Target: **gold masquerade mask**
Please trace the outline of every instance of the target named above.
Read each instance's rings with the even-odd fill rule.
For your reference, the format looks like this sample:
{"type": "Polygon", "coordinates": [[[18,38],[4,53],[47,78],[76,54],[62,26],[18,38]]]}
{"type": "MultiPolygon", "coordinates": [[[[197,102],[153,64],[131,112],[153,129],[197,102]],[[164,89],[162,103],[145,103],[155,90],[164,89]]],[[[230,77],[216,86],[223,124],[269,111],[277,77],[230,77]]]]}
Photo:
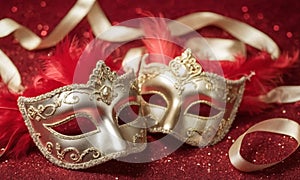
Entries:
{"type": "Polygon", "coordinates": [[[35,143],[46,158],[55,164],[65,168],[76,169],[87,168],[115,158],[142,151],[145,147],[146,137],[145,124],[139,113],[138,93],[135,83],[135,76],[133,72],[129,72],[122,76],[118,77],[115,72],[111,72],[109,67],[99,60],[87,84],[75,84],[59,88],[51,92],[32,98],[20,97],[18,101],[19,108],[22,113],[30,133],[35,143]],[[70,122],[75,122],[80,129],[81,133],[70,133],[70,122]],[[138,111],[134,113],[134,108],[138,111]]]}
{"type": "Polygon", "coordinates": [[[147,123],[150,132],[159,132],[172,134],[177,138],[191,145],[202,147],[208,145],[213,144],[221,140],[227,133],[234,119],[243,94],[246,77],[243,77],[238,80],[229,80],[215,74],[203,71],[202,67],[196,61],[189,48],[180,56],[170,61],[168,66],[157,63],[151,63],[142,67],[140,71],[139,86],[142,97],[142,112],[147,119],[147,123]]]}

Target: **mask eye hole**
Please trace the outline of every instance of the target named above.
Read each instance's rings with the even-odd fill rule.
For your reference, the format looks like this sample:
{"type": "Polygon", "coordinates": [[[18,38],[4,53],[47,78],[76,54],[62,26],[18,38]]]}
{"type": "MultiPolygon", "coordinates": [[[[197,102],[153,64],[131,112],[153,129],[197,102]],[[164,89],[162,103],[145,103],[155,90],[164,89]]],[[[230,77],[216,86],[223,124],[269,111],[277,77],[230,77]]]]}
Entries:
{"type": "Polygon", "coordinates": [[[219,114],[221,111],[206,103],[198,102],[200,103],[197,103],[193,105],[188,109],[187,113],[192,114],[198,116],[207,117],[211,117],[219,114]]]}
{"type": "Polygon", "coordinates": [[[46,125],[55,131],[63,135],[70,136],[83,135],[83,134],[91,132],[97,130],[97,128],[93,122],[89,118],[89,117],[74,115],[73,115],[69,117],[62,123],[60,123],[56,125],[46,125]]]}
{"type": "Polygon", "coordinates": [[[120,111],[117,116],[118,122],[119,125],[123,125],[131,122],[135,120],[139,117],[139,112],[140,106],[136,105],[128,105],[124,107],[120,110],[120,111]]]}
{"type": "Polygon", "coordinates": [[[144,101],[150,104],[159,105],[157,106],[167,107],[167,103],[163,97],[159,94],[153,93],[149,94],[143,94],[142,97],[144,101]]]}

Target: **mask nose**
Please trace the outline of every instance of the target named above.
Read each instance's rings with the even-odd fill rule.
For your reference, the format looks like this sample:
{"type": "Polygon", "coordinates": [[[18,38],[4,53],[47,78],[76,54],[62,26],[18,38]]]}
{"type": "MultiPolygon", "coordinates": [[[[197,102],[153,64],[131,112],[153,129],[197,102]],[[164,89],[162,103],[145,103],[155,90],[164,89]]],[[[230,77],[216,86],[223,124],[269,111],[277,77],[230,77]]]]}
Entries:
{"type": "Polygon", "coordinates": [[[106,153],[110,153],[123,151],[127,149],[128,144],[127,144],[126,140],[124,140],[121,134],[117,125],[112,122],[109,118],[105,118],[100,124],[98,128],[100,129],[100,131],[95,138],[96,139],[92,139],[98,148],[102,151],[106,153]]]}
{"type": "Polygon", "coordinates": [[[178,122],[181,108],[181,101],[179,99],[175,98],[168,108],[165,114],[164,119],[165,119],[163,123],[163,129],[168,131],[174,129],[174,128],[178,122]]]}

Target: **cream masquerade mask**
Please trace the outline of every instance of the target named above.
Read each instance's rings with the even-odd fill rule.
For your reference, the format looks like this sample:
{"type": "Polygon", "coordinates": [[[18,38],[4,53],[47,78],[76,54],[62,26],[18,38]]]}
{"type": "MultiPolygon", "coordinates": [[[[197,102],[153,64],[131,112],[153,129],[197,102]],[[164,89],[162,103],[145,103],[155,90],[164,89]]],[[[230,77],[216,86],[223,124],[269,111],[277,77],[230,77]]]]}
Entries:
{"type": "MultiPolygon", "coordinates": [[[[87,84],[66,86],[34,98],[19,98],[19,105],[32,138],[45,156],[52,162],[59,166],[74,169],[91,167],[111,159],[143,150],[145,141],[144,121],[142,117],[138,116],[134,119],[123,119],[126,124],[121,124],[118,117],[125,108],[131,105],[141,107],[137,114],[145,117],[149,131],[170,133],[179,139],[193,145],[204,146],[218,142],[227,132],[233,120],[243,94],[246,76],[236,80],[229,80],[212,73],[204,71],[194,58],[189,49],[180,56],[174,59],[167,65],[151,63],[142,65],[140,72],[138,88],[140,92],[136,92],[134,75],[129,72],[119,78],[100,61],[87,84]],[[57,128],[75,119],[86,123],[89,122],[93,128],[83,130],[81,134],[67,134],[57,128]],[[209,113],[201,111],[206,107],[210,109],[209,113]],[[166,102],[156,103],[157,97],[166,102]]],[[[79,0],[47,38],[41,39],[25,27],[10,19],[4,19],[0,21],[0,37],[4,37],[12,33],[24,48],[31,50],[47,48],[55,45],[86,16],[95,35],[104,40],[111,42],[126,42],[142,36],[144,32],[140,29],[119,26],[113,27],[115,33],[100,35],[106,30],[112,27],[96,1],[89,1],[79,0]]],[[[190,27],[194,30],[210,25],[215,25],[227,31],[240,41],[213,39],[213,43],[223,47],[222,51],[217,50],[216,46],[212,46],[214,53],[225,52],[233,57],[235,53],[232,49],[245,51],[243,42],[260,50],[266,50],[275,59],[279,57],[279,49],[275,42],[265,34],[246,24],[214,13],[204,12],[190,14],[176,20],[190,27]]],[[[229,151],[229,157],[233,165],[238,169],[244,171],[252,171],[265,168],[275,164],[257,165],[249,162],[242,158],[239,152],[242,139],[247,133],[258,131],[264,131],[288,135],[296,139],[300,145],[300,127],[298,123],[287,119],[277,118],[260,123],[252,127],[239,138],[229,151]]],[[[0,75],[11,91],[18,92],[22,91],[21,78],[16,68],[6,55],[0,50],[0,56],[3,60],[0,64],[0,75]]],[[[300,99],[295,90],[299,91],[299,87],[279,87],[260,97],[262,101],[267,103],[280,102],[294,102],[300,99]]],[[[180,36],[190,33],[190,31],[181,31],[177,28],[176,23],[170,23],[168,26],[173,36],[180,36]]],[[[142,53],[141,48],[136,48],[128,51],[124,61],[142,53]]],[[[196,53],[198,47],[196,41],[190,41],[190,48],[196,53]]],[[[222,54],[216,56],[222,60],[222,54]]],[[[209,43],[212,39],[208,39],[209,43]]]]}
{"type": "Polygon", "coordinates": [[[131,72],[119,77],[113,72],[101,61],[99,61],[90,78],[87,84],[75,84],[63,87],[34,98],[28,98],[20,97],[18,101],[19,108],[22,113],[32,138],[45,157],[55,164],[65,168],[78,169],[87,168],[107,161],[111,159],[142,151],[145,147],[146,138],[145,123],[137,111],[136,118],[129,119],[129,116],[122,117],[122,110],[133,105],[138,107],[137,97],[138,93],[135,86],[135,75],[131,72]],[[77,121],[82,133],[74,135],[64,134],[69,131],[67,126],[62,132],[54,129],[73,120],[77,121]],[[87,128],[90,123],[94,128],[87,128]]]}

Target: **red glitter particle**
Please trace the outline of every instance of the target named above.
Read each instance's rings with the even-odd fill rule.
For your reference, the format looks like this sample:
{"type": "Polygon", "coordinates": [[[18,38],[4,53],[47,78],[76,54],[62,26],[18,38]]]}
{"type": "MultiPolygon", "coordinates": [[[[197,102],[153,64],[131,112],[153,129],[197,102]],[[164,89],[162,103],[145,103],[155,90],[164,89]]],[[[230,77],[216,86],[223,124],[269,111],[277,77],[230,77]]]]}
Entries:
{"type": "Polygon", "coordinates": [[[19,9],[15,6],[14,5],[11,9],[11,10],[12,13],[16,13],[18,10],[19,9]]]}
{"type": "Polygon", "coordinates": [[[241,8],[242,12],[246,13],[244,12],[248,12],[248,7],[247,6],[244,6],[241,8]]]}
{"type": "Polygon", "coordinates": [[[44,25],[43,28],[46,32],[47,31],[49,30],[49,26],[48,25],[44,25]]]}
{"type": "Polygon", "coordinates": [[[48,32],[44,30],[43,31],[42,30],[40,34],[42,35],[40,36],[46,36],[48,32]]]}
{"type": "Polygon", "coordinates": [[[287,32],[286,35],[288,38],[292,38],[293,34],[291,32],[287,32]]]}
{"type": "Polygon", "coordinates": [[[262,13],[258,13],[257,16],[258,19],[262,20],[264,17],[264,15],[262,13]]]}
{"type": "Polygon", "coordinates": [[[38,24],[37,27],[38,30],[42,30],[43,29],[43,25],[42,24],[38,24]]]}
{"type": "Polygon", "coordinates": [[[245,20],[249,19],[250,17],[251,16],[247,13],[246,12],[243,16],[245,20]]]}
{"type": "Polygon", "coordinates": [[[274,25],[273,28],[274,31],[279,31],[279,29],[280,29],[278,25],[274,25]]]}
{"type": "Polygon", "coordinates": [[[47,5],[45,1],[41,1],[40,4],[41,7],[46,7],[46,5],[47,5]]]}

